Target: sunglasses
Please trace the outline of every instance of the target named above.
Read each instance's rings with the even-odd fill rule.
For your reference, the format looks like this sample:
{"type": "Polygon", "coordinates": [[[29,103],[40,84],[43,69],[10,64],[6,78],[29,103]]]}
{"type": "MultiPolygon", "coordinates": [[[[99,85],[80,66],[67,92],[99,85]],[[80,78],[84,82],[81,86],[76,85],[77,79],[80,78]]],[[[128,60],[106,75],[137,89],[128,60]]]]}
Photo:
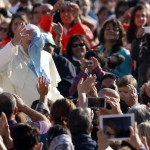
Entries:
{"type": "Polygon", "coordinates": [[[79,46],[81,47],[85,46],[85,43],[80,43],[78,44],[74,44],[71,46],[75,48],[79,46]]]}
{"type": "Polygon", "coordinates": [[[6,28],[0,27],[0,31],[8,32],[7,31],[9,30],[6,28]]]}

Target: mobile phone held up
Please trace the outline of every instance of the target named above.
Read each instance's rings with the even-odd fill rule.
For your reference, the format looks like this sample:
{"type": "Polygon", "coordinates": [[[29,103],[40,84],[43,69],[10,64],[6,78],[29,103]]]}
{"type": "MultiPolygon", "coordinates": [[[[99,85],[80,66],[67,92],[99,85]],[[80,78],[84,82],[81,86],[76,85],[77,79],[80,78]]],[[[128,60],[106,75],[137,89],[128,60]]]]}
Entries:
{"type": "Polygon", "coordinates": [[[104,108],[111,109],[111,107],[107,102],[106,104],[105,98],[89,97],[88,96],[86,106],[90,108],[99,109],[100,108],[104,108]]]}

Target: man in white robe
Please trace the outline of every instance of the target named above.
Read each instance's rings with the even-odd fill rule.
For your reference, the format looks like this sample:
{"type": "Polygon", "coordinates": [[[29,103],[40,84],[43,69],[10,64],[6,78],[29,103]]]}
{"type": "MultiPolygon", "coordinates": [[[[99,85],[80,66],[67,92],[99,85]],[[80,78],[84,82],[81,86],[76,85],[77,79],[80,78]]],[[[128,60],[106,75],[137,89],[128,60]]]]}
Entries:
{"type": "MultiPolygon", "coordinates": [[[[28,49],[33,37],[34,30],[26,30],[24,24],[20,24],[17,29],[15,33],[14,38],[4,47],[0,50],[0,86],[3,90],[4,91],[19,95],[25,102],[27,104],[31,107],[32,102],[35,100],[39,99],[39,95],[36,88],[36,84],[38,83],[38,78],[35,74],[29,67],[30,62],[30,58],[28,54],[28,49]]],[[[53,60],[51,55],[43,50],[42,49],[40,53],[41,61],[41,66],[50,80],[49,88],[48,97],[49,98],[54,101],[59,98],[63,98],[62,97],[57,89],[57,85],[60,81],[61,80],[56,68],[53,60]]],[[[36,28],[38,32],[40,31],[37,26],[37,28],[36,28]]]]}

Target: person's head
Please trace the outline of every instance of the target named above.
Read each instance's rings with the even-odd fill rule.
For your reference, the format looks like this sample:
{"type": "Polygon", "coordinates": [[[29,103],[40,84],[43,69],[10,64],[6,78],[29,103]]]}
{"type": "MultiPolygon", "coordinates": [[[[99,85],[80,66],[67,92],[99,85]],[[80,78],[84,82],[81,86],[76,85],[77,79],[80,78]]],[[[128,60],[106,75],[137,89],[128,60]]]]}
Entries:
{"type": "Polygon", "coordinates": [[[33,6],[31,13],[32,15],[32,20],[31,20],[33,24],[38,25],[38,24],[42,17],[41,12],[41,8],[42,4],[40,3],[35,3],[33,6]]]}
{"type": "Polygon", "coordinates": [[[38,142],[39,144],[40,136],[40,135],[37,129],[30,126],[31,125],[25,124],[17,124],[14,128],[12,137],[13,139],[14,149],[17,150],[33,150],[33,148],[38,142]]]}
{"type": "Polygon", "coordinates": [[[134,86],[135,89],[137,89],[137,82],[135,78],[131,75],[127,75],[119,79],[117,86],[118,84],[118,89],[120,96],[121,100],[123,100],[127,105],[131,107],[133,105],[137,102],[133,101],[132,102],[131,95],[132,94],[130,88],[129,84],[130,85],[134,86]]]}
{"type": "Polygon", "coordinates": [[[53,8],[53,6],[52,5],[48,3],[44,3],[43,5],[42,3],[41,10],[42,15],[44,15],[51,11],[53,8]]]}
{"type": "Polygon", "coordinates": [[[125,46],[125,32],[122,24],[119,20],[115,19],[110,19],[106,21],[105,22],[102,27],[100,32],[99,39],[100,43],[105,45],[107,42],[112,43],[114,47],[113,50],[113,51],[117,51],[118,50],[117,48],[125,46]]]}
{"type": "Polygon", "coordinates": [[[60,16],[61,22],[66,28],[69,28],[74,25],[74,19],[75,21],[74,13],[75,13],[73,8],[69,5],[63,5],[62,3],[62,6],[59,12],[60,12],[60,16]]]}
{"type": "Polygon", "coordinates": [[[135,28],[140,28],[145,25],[146,25],[147,21],[147,19],[148,15],[146,10],[144,6],[143,5],[139,5],[135,7],[132,12],[131,15],[130,25],[132,25],[133,23],[134,27],[135,28]]]}
{"type": "Polygon", "coordinates": [[[128,2],[123,0],[120,0],[117,4],[115,10],[115,14],[118,19],[120,17],[123,16],[124,13],[128,10],[129,6],[128,2]]]}
{"type": "Polygon", "coordinates": [[[47,149],[50,150],[64,149],[67,150],[73,150],[73,145],[71,141],[71,134],[68,128],[58,124],[57,124],[53,126],[48,130],[47,135],[47,149]]]}
{"type": "Polygon", "coordinates": [[[8,30],[8,35],[6,35],[10,38],[13,38],[14,36],[14,34],[17,28],[20,23],[24,23],[27,24],[28,22],[27,18],[25,14],[17,13],[18,14],[14,14],[9,25],[8,30]]]}
{"type": "Polygon", "coordinates": [[[141,137],[145,136],[147,139],[148,145],[150,148],[150,121],[146,121],[148,122],[143,122],[138,125],[138,133],[140,137],[141,137]]]}
{"type": "Polygon", "coordinates": [[[101,89],[98,93],[98,96],[101,98],[105,98],[105,96],[111,97],[117,99],[119,100],[117,101],[120,101],[120,97],[117,91],[114,90],[109,88],[105,88],[101,89]]]}
{"type": "Polygon", "coordinates": [[[68,128],[70,129],[72,136],[83,134],[89,134],[92,130],[92,126],[93,128],[92,124],[91,115],[90,115],[88,110],[87,109],[79,108],[81,107],[74,109],[70,114],[68,118],[68,128]]]}
{"type": "Polygon", "coordinates": [[[102,6],[98,11],[98,13],[97,14],[100,25],[104,25],[103,24],[109,16],[109,10],[106,6],[102,6]]]}
{"type": "Polygon", "coordinates": [[[56,124],[67,125],[67,120],[69,115],[72,111],[73,110],[77,107],[75,105],[71,100],[67,99],[58,99],[58,100],[54,102],[51,108],[50,115],[51,120],[53,124],[56,124]]]}
{"type": "Polygon", "coordinates": [[[56,46],[52,36],[52,34],[48,33],[43,34],[45,35],[45,45],[43,49],[51,54],[53,53],[55,46],[56,46]]]}
{"type": "Polygon", "coordinates": [[[81,10],[83,15],[88,15],[89,12],[91,7],[91,1],[89,0],[82,0],[81,3],[81,10]]]}
{"type": "Polygon", "coordinates": [[[130,108],[128,112],[129,113],[133,113],[135,117],[135,122],[136,120],[137,124],[139,124],[146,121],[150,121],[150,113],[146,105],[141,104],[137,104],[139,105],[136,105],[130,108]]]}
{"type": "Polygon", "coordinates": [[[0,40],[5,40],[3,39],[7,38],[7,34],[8,28],[10,21],[10,19],[9,18],[5,18],[0,24],[0,40]]]}
{"type": "MultiPolygon", "coordinates": [[[[31,24],[27,24],[25,27],[26,29],[23,34],[25,35],[29,35],[27,36],[22,36],[21,41],[20,39],[20,44],[27,55],[28,53],[29,55],[29,49],[30,51],[29,47],[32,41],[35,41],[33,40],[38,38],[38,41],[41,41],[44,39],[42,38],[40,38],[40,37],[42,33],[41,33],[39,28],[35,25],[31,24]]],[[[42,45],[38,45],[38,42],[37,44],[36,42],[36,46],[40,46],[42,45]]],[[[35,44],[35,43],[32,43],[32,45],[35,44]]],[[[43,42],[39,43],[41,44],[43,42]]]]}
{"type": "Polygon", "coordinates": [[[100,89],[107,88],[108,88],[118,91],[117,82],[118,79],[116,75],[109,73],[105,74],[101,79],[100,84],[100,89]]]}
{"type": "Polygon", "coordinates": [[[72,56],[76,57],[78,60],[79,58],[79,60],[84,58],[86,53],[89,49],[89,47],[90,47],[88,42],[85,36],[81,35],[77,34],[79,35],[75,35],[71,36],[68,42],[67,49],[67,57],[70,59],[72,59],[72,56]]]}
{"type": "Polygon", "coordinates": [[[15,115],[17,113],[16,102],[16,100],[12,94],[5,92],[3,93],[1,93],[0,96],[0,115],[3,111],[5,113],[8,119],[8,120],[12,118],[14,114],[15,115]]]}

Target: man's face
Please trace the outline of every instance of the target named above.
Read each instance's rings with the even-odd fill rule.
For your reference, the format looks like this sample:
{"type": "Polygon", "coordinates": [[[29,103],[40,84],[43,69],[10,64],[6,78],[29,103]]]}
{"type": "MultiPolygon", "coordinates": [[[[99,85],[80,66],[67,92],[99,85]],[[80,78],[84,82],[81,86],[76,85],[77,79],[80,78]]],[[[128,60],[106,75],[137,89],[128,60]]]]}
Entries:
{"type": "Polygon", "coordinates": [[[115,80],[111,78],[105,78],[102,82],[101,89],[106,88],[110,88],[114,90],[116,90],[117,89],[116,80],[115,80]]]}
{"type": "Polygon", "coordinates": [[[26,53],[28,54],[28,50],[29,46],[31,43],[33,37],[34,31],[32,30],[28,30],[24,32],[22,38],[21,37],[21,42],[20,43],[26,53]]]}
{"type": "Polygon", "coordinates": [[[122,100],[129,106],[131,107],[134,103],[132,100],[131,95],[132,97],[130,90],[131,89],[127,86],[122,86],[124,87],[118,87],[120,98],[122,100]]]}

